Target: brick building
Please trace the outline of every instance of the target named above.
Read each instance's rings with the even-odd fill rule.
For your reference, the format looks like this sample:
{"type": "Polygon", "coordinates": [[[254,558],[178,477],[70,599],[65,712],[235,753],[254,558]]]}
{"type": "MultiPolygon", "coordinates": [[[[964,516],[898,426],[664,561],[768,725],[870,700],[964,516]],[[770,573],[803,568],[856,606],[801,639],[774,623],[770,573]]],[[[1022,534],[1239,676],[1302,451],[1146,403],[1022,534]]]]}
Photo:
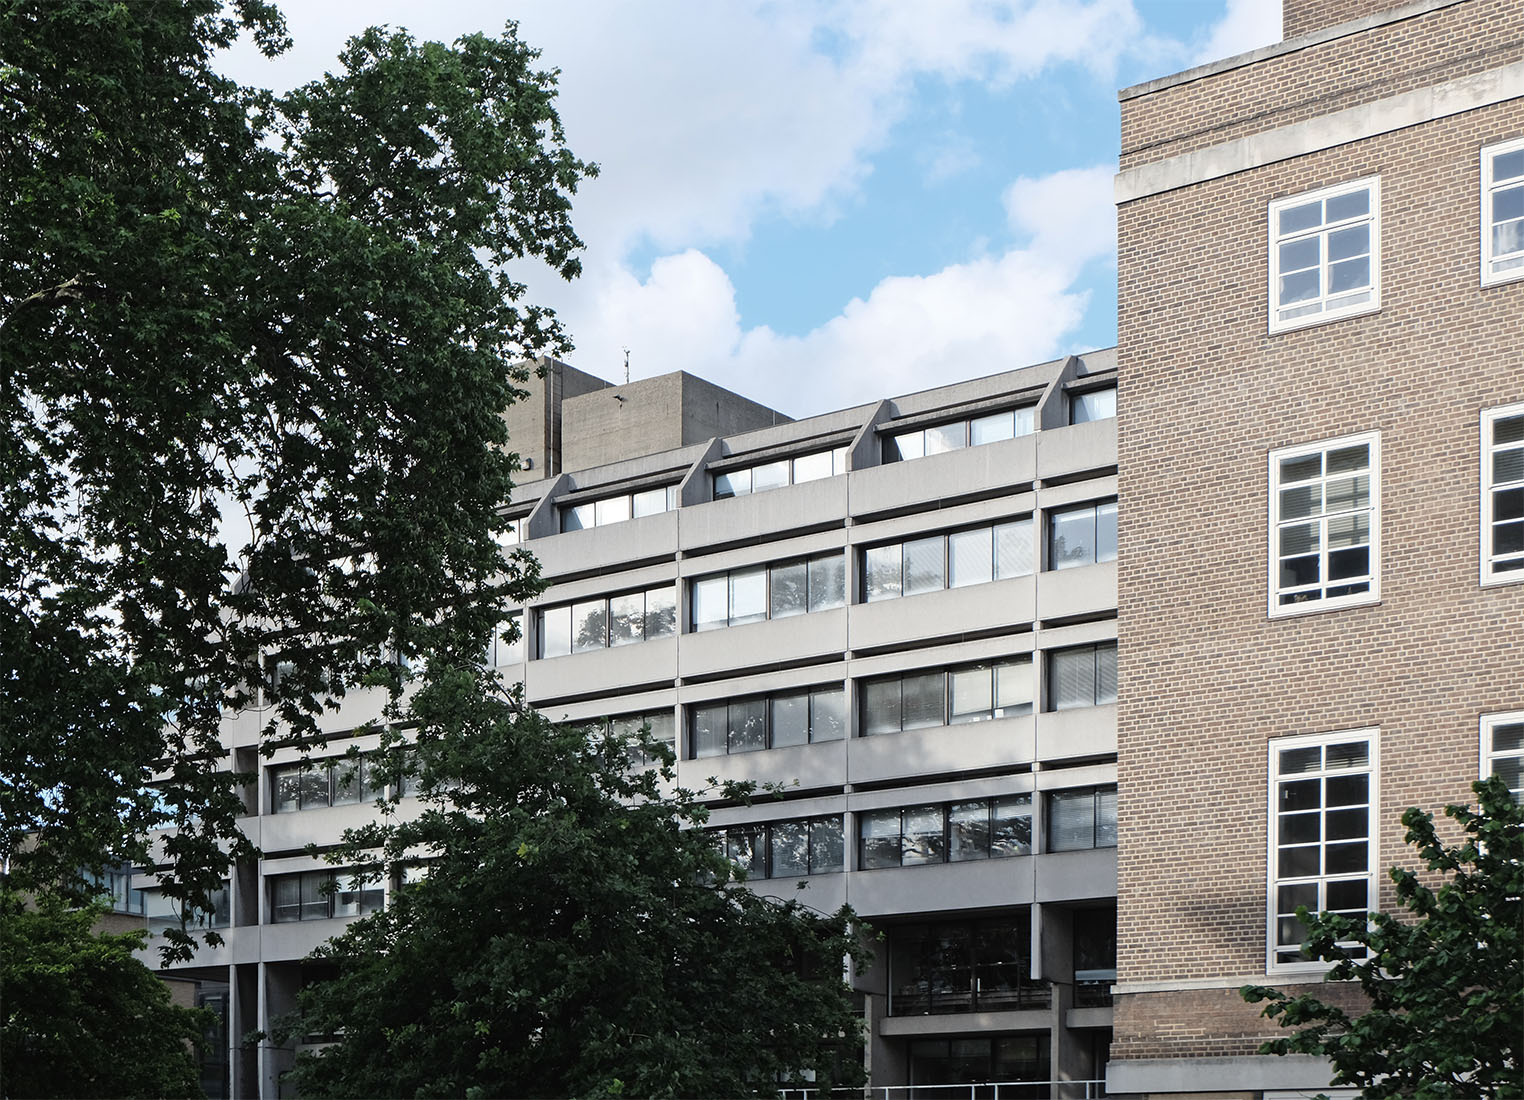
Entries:
{"type": "Polygon", "coordinates": [[[1321,970],[1299,957],[1296,905],[1356,912],[1392,903],[1386,868],[1409,859],[1397,817],[1410,804],[1435,809],[1469,795],[1468,782],[1495,768],[1517,777],[1524,702],[1524,357],[1524,6],[1516,0],[1285,0],[1285,42],[1123,91],[1119,208],[1119,958],[1109,1084],[1113,1093],[1258,1097],[1329,1084],[1326,1062],[1255,1055],[1274,1027],[1236,994],[1242,983],[1319,983],[1321,970]]]}

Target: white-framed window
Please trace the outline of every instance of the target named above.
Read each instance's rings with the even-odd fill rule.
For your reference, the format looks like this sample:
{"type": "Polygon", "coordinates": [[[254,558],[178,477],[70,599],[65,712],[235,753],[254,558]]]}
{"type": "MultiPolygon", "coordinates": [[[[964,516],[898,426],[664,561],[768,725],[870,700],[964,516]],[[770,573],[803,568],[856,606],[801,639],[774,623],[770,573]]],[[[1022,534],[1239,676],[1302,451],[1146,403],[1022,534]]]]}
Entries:
{"type": "Polygon", "coordinates": [[[1482,148],[1481,158],[1481,285],[1486,286],[1524,278],[1524,137],[1482,148]]]}
{"type": "Polygon", "coordinates": [[[1501,776],[1506,781],[1516,800],[1524,799],[1524,711],[1481,716],[1480,776],[1484,779],[1494,775],[1501,776]]]}
{"type": "Polygon", "coordinates": [[[1269,458],[1269,545],[1268,608],[1271,617],[1377,602],[1379,598],[1379,498],[1380,437],[1378,431],[1271,451],[1269,458]]]}
{"type": "Polygon", "coordinates": [[[1482,411],[1481,421],[1481,584],[1524,582],[1524,403],[1482,411]]]}
{"type": "MultiPolygon", "coordinates": [[[[1273,739],[1269,746],[1268,925],[1267,966],[1270,972],[1292,969],[1322,969],[1326,964],[1307,959],[1300,950],[1307,929],[1295,914],[1300,905],[1313,913],[1334,912],[1355,918],[1369,912],[1375,904],[1378,749],[1378,730],[1361,730],[1273,739]]],[[[1364,949],[1344,944],[1352,952],[1364,949]]]]}
{"type": "Polygon", "coordinates": [[[1380,308],[1379,177],[1368,178],[1270,202],[1269,211],[1269,332],[1276,333],[1380,308]]]}

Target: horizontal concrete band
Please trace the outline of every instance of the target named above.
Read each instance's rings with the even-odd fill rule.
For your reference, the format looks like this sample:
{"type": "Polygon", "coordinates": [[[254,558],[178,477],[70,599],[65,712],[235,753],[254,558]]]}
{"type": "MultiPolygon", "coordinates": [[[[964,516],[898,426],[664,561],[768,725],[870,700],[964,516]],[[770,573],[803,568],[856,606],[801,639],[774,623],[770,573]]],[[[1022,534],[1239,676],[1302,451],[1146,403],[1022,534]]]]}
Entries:
{"type": "Polygon", "coordinates": [[[1524,61],[1509,65],[1427,88],[1418,89],[1323,116],[1123,171],[1115,179],[1115,202],[1119,204],[1287,160],[1514,99],[1524,98],[1524,61]]]}
{"type": "Polygon", "coordinates": [[[1107,1067],[1107,1092],[1113,1094],[1129,1094],[1258,1091],[1268,1089],[1326,1089],[1329,1085],[1333,1070],[1327,1058],[1306,1055],[1254,1055],[1222,1058],[1207,1057],[1172,1059],[1113,1059],[1107,1067]]]}

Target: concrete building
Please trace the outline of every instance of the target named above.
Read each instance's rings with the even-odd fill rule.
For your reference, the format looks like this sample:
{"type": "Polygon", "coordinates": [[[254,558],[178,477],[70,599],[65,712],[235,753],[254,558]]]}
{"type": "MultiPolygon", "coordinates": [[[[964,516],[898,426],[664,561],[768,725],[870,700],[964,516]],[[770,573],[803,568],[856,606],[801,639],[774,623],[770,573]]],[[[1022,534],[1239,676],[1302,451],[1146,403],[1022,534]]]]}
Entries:
{"type": "Polygon", "coordinates": [[[1468,799],[1470,782],[1495,768],[1518,777],[1524,703],[1524,359],[1524,7],[1515,0],[1284,0],[1285,42],[1122,91],[1122,155],[1118,194],[1120,430],[1119,970],[1109,1082],[1113,1093],[1269,1098],[1330,1083],[1326,1062],[1256,1056],[1258,1044],[1277,1030],[1235,992],[1243,984],[1318,985],[1323,970],[1300,956],[1295,906],[1360,912],[1393,902],[1386,868],[1405,861],[1400,811],[1468,799]]]}
{"type": "MultiPolygon", "coordinates": [[[[677,746],[679,783],[701,789],[711,776],[788,785],[785,798],[716,808],[711,822],[759,892],[803,897],[823,911],[847,902],[886,934],[875,966],[854,978],[871,1026],[870,1067],[875,1085],[1070,1080],[1065,1096],[1099,1092],[1110,1034],[1115,945],[1116,359],[1103,351],[795,421],[680,373],[621,386],[591,386],[567,367],[550,372],[528,415],[560,423],[533,439],[559,439],[560,459],[598,453],[607,461],[521,484],[507,509],[551,586],[520,612],[524,641],[488,656],[551,718],[621,729],[647,720],[677,746]],[[741,428],[692,441],[692,425],[741,428]]],[[[326,758],[303,763],[294,747],[257,757],[261,711],[228,716],[229,763],[260,775],[244,826],[265,857],[231,876],[222,932],[227,942],[175,971],[226,995],[232,1037],[269,1024],[319,972],[301,960],[351,918],[383,904],[388,887],[322,894],[332,870],[303,851],[364,820],[373,796],[337,757],[373,746],[362,730],[380,702],[359,694],[326,720],[326,758]]],[[[266,1046],[230,1050],[230,1093],[274,1097],[295,1052],[266,1046]]],[[[559,460],[546,445],[536,469],[555,469],[559,460]]]]}

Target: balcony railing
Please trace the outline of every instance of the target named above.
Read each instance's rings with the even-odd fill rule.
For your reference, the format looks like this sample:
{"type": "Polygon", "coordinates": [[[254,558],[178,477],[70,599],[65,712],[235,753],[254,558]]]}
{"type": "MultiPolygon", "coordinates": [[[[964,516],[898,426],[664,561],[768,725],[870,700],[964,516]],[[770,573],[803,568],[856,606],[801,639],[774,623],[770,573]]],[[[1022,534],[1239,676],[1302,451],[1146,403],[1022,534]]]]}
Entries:
{"type": "Polygon", "coordinates": [[[1100,1100],[1108,1095],[1105,1090],[1105,1080],[1037,1081],[1005,1081],[947,1084],[931,1084],[832,1089],[792,1088],[778,1091],[779,1100],[1100,1100]]]}

